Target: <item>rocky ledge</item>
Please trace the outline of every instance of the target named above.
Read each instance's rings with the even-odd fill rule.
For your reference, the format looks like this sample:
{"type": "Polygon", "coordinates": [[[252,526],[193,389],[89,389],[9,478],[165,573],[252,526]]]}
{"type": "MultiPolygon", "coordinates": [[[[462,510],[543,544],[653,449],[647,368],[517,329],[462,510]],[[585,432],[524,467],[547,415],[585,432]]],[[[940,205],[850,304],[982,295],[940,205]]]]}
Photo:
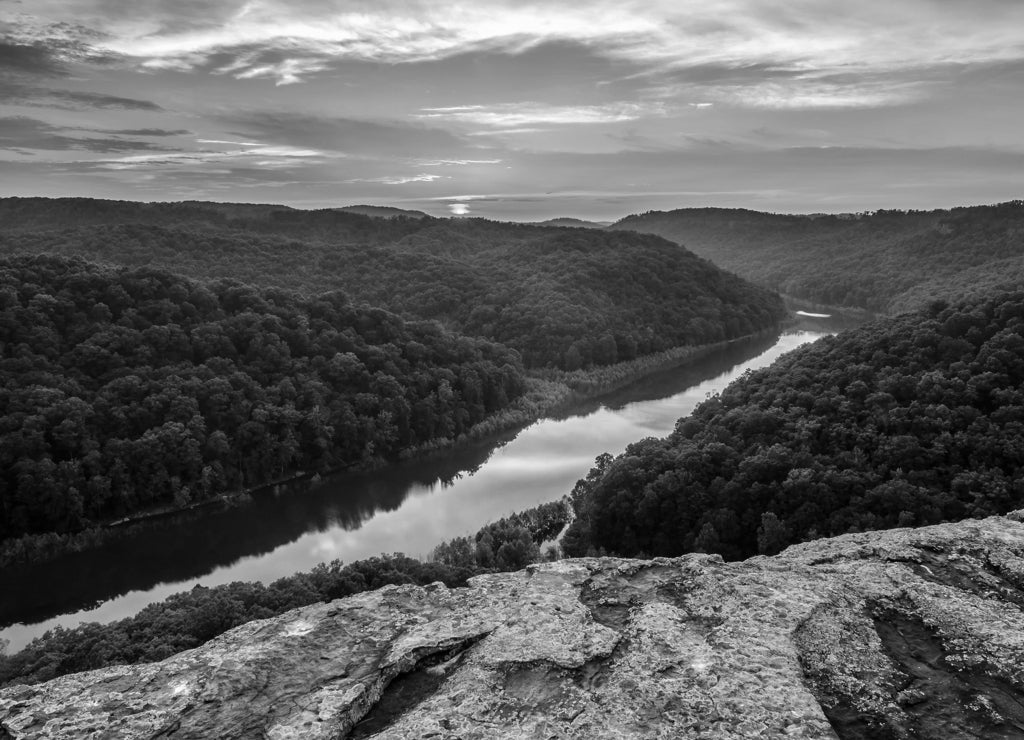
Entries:
{"type": "Polygon", "coordinates": [[[154,664],[103,669],[0,691],[0,738],[593,738],[654,737],[677,738],[1024,738],[1024,515],[847,536],[792,547],[780,555],[730,563],[705,555],[644,561],[603,558],[568,560],[473,579],[466,589],[391,587],[244,625],[200,647],[154,664]]]}

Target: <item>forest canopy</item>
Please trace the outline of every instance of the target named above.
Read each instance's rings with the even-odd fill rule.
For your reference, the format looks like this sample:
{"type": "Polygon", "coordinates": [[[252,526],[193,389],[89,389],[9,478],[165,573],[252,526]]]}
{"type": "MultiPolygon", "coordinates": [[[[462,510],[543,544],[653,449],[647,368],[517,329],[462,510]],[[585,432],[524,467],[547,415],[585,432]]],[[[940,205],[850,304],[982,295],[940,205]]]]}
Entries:
{"type": "Polygon", "coordinates": [[[675,555],[692,551],[717,552],[730,559],[777,552],[790,543],[849,532],[928,524],[1003,513],[1021,506],[1024,487],[1024,290],[950,305],[935,303],[927,311],[876,322],[791,352],[767,368],[747,374],[681,420],[668,438],[639,440],[618,457],[604,456],[573,494],[577,517],[562,543],[568,556],[601,550],[624,556],[675,555]]]}
{"type": "Polygon", "coordinates": [[[1024,200],[999,204],[930,211],[879,210],[871,213],[798,215],[764,213],[742,209],[684,209],[666,212],[653,211],[628,217],[611,227],[661,235],[756,283],[793,296],[825,304],[866,308],[873,311],[888,312],[921,308],[934,299],[954,300],[962,297],[991,294],[993,288],[1011,288],[1024,282],[1024,200]]]}
{"type": "Polygon", "coordinates": [[[0,539],[33,533],[78,531],[94,523],[160,506],[179,506],[304,471],[310,472],[392,459],[410,447],[455,438],[523,393],[524,381],[519,354],[496,343],[455,334],[432,322],[409,322],[381,309],[354,304],[337,290],[308,299],[280,289],[257,289],[229,279],[202,284],[156,269],[103,268],[78,258],[39,256],[0,259],[0,539]]]}
{"type": "Polygon", "coordinates": [[[0,254],[50,253],[81,256],[97,262],[168,270],[198,279],[229,278],[260,286],[285,288],[309,295],[341,289],[354,298],[413,319],[434,319],[452,330],[503,344],[518,351],[526,367],[554,367],[566,370],[613,364],[674,347],[717,342],[765,330],[785,316],[780,298],[659,237],[623,232],[531,226],[471,219],[375,218],[334,210],[312,211],[226,204],[144,204],[82,199],[0,199],[0,254]]]}

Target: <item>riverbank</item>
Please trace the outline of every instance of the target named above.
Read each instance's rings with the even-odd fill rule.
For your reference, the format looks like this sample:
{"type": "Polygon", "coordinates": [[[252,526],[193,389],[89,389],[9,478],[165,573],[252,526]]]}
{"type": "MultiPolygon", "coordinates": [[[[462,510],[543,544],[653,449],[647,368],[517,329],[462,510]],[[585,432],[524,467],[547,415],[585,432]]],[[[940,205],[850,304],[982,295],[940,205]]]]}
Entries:
{"type": "MultiPolygon", "coordinates": [[[[721,349],[740,342],[777,335],[786,322],[782,322],[776,327],[729,340],[697,346],[681,346],[613,365],[573,371],[564,371],[550,368],[529,371],[527,377],[528,390],[507,408],[472,427],[469,431],[454,439],[439,440],[411,449],[400,455],[400,460],[424,459],[433,454],[449,452],[463,445],[506,431],[523,428],[535,422],[571,411],[576,406],[616,391],[642,380],[649,375],[680,367],[708,356],[721,349]]],[[[359,470],[373,470],[362,466],[359,470]]]]}
{"type": "Polygon", "coordinates": [[[245,504],[174,516],[122,528],[123,534],[96,548],[45,563],[0,569],[0,585],[6,594],[0,639],[9,639],[13,651],[49,630],[91,622],[106,623],[127,617],[174,594],[238,582],[258,582],[268,585],[294,573],[310,571],[322,562],[352,563],[395,552],[423,558],[440,543],[470,534],[509,515],[563,498],[603,454],[617,455],[639,439],[670,435],[680,418],[746,372],[769,365],[781,355],[827,334],[802,324],[779,335],[733,343],[673,369],[650,373],[639,380],[518,429],[495,434],[435,455],[392,464],[377,472],[325,476],[322,482],[303,481],[262,491],[245,504]]]}
{"type": "MultiPolygon", "coordinates": [[[[774,328],[735,339],[706,345],[678,347],[614,365],[570,372],[550,369],[531,371],[527,376],[527,391],[504,410],[486,419],[455,439],[436,440],[404,451],[398,458],[403,462],[438,457],[496,434],[524,428],[542,419],[570,411],[573,407],[642,380],[645,376],[686,365],[734,343],[774,335],[779,329],[774,328]]],[[[224,492],[212,498],[179,507],[165,506],[103,523],[77,533],[28,535],[0,545],[0,567],[18,564],[39,564],[67,555],[95,548],[148,522],[192,511],[244,505],[254,495],[277,486],[341,472],[373,472],[395,462],[379,458],[340,470],[296,473],[239,490],[224,492]]]]}
{"type": "Polygon", "coordinates": [[[810,309],[822,311],[828,311],[830,315],[835,314],[841,314],[851,319],[863,322],[886,314],[856,306],[841,306],[819,303],[815,301],[790,294],[780,293],[785,306],[791,313],[801,309],[805,310],[810,309]]]}

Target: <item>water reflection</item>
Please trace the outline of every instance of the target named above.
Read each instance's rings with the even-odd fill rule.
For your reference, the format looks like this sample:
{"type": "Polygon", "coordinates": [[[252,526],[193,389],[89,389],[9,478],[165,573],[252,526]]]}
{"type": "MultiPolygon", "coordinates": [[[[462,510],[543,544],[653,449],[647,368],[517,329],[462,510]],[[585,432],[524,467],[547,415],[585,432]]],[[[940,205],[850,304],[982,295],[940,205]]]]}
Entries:
{"type": "Polygon", "coordinates": [[[0,590],[7,596],[0,603],[0,623],[33,622],[61,613],[78,610],[133,590],[144,589],[156,583],[188,581],[247,557],[264,555],[308,532],[357,529],[377,514],[398,509],[410,492],[454,485],[461,477],[479,469],[497,446],[515,438],[517,429],[442,458],[397,466],[371,474],[335,476],[317,485],[307,480],[275,487],[254,494],[249,503],[208,507],[133,525],[121,536],[98,548],[31,567],[8,567],[0,576],[0,590]]]}
{"type": "Polygon", "coordinates": [[[670,433],[678,417],[749,369],[767,365],[784,352],[836,329],[815,318],[804,320],[781,335],[753,338],[730,344],[682,367],[656,373],[631,386],[520,430],[506,432],[434,459],[404,463],[372,474],[332,476],[317,485],[307,481],[262,491],[247,505],[201,510],[137,525],[104,547],[33,567],[5,569],[0,575],[0,623],[12,626],[0,631],[0,639],[10,639],[12,651],[56,624],[72,626],[83,621],[109,621],[133,614],[148,604],[199,583],[210,586],[241,580],[271,581],[335,558],[348,562],[388,551],[424,556],[440,541],[473,532],[489,521],[565,495],[602,452],[619,453],[633,440],[670,433]]]}

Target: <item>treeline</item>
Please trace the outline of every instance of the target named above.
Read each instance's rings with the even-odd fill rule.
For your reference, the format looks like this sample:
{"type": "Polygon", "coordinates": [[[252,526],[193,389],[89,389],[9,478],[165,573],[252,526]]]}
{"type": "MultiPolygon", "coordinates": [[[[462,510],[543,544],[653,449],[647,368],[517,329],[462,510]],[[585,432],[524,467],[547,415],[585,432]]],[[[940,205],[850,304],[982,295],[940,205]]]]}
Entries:
{"type": "Polygon", "coordinates": [[[0,198],[0,223],[5,231],[13,233],[30,233],[34,231],[66,230],[84,227],[103,227],[115,224],[142,226],[174,227],[186,224],[211,234],[231,234],[241,232],[256,235],[308,240],[328,240],[334,242],[387,243],[398,239],[421,228],[418,217],[375,218],[365,214],[339,209],[300,210],[280,205],[220,203],[193,201],[169,203],[148,203],[80,198],[11,198],[0,198]]]}
{"type": "Polygon", "coordinates": [[[159,270],[103,268],[73,257],[0,257],[0,539],[45,532],[74,532],[95,523],[161,506],[180,506],[232,490],[261,484],[300,471],[318,471],[390,459],[417,445],[455,438],[520,395],[525,386],[518,354],[494,343],[456,335],[431,322],[407,322],[384,310],[353,304],[339,291],[305,299],[279,289],[258,289],[228,280],[203,285],[159,270]]]}
{"type": "Polygon", "coordinates": [[[412,319],[433,319],[456,331],[501,343],[520,352],[526,367],[572,370],[613,364],[681,345],[707,344],[746,335],[772,326],[785,315],[779,298],[658,237],[625,232],[555,228],[471,220],[377,219],[341,212],[279,210],[251,216],[245,207],[259,214],[270,207],[221,204],[130,204],[82,199],[0,199],[0,253],[58,253],[122,265],[159,267],[199,279],[230,278],[257,285],[280,287],[310,295],[334,289],[412,319]]]}
{"type": "Polygon", "coordinates": [[[885,210],[862,214],[804,216],[762,213],[739,209],[685,209],[628,216],[613,227],[660,235],[679,243],[720,266],[763,286],[819,303],[859,307],[881,312],[921,308],[932,298],[959,299],[993,286],[1012,289],[1024,275],[1020,252],[1024,233],[1024,200],[999,204],[931,211],[885,210]]]}
{"type": "Polygon", "coordinates": [[[148,606],[134,616],[108,624],[88,623],[71,629],[59,627],[32,641],[25,649],[9,656],[0,655],[0,686],[42,682],[58,676],[113,665],[157,661],[199,645],[240,624],[281,614],[297,607],[331,600],[392,584],[427,584],[440,581],[451,587],[463,586],[470,576],[502,570],[517,570],[540,558],[539,546],[557,534],[567,522],[568,508],[564,502],[552,502],[488,525],[472,537],[461,537],[437,547],[433,561],[425,562],[399,554],[388,554],[344,565],[339,560],[268,584],[240,582],[209,588],[199,586],[148,606]],[[480,553],[488,546],[492,555],[485,565],[478,558],[461,556],[472,544],[480,553]]]}
{"type": "Polygon", "coordinates": [[[524,512],[518,512],[482,528],[472,537],[459,537],[438,545],[431,554],[431,560],[448,566],[508,571],[517,570],[540,559],[542,554],[540,548],[545,542],[552,541],[559,535],[567,523],[568,517],[567,503],[563,501],[544,504],[524,512]]]}
{"type": "Polygon", "coordinates": [[[837,534],[987,516],[1020,508],[1024,493],[1024,290],[951,305],[935,302],[928,311],[870,324],[794,351],[767,368],[745,376],[683,418],[669,438],[638,441],[617,458],[603,457],[573,494],[577,517],[562,543],[567,556],[602,550],[619,555],[672,555],[693,551],[715,552],[731,559],[778,551],[789,544],[837,534]]]}

